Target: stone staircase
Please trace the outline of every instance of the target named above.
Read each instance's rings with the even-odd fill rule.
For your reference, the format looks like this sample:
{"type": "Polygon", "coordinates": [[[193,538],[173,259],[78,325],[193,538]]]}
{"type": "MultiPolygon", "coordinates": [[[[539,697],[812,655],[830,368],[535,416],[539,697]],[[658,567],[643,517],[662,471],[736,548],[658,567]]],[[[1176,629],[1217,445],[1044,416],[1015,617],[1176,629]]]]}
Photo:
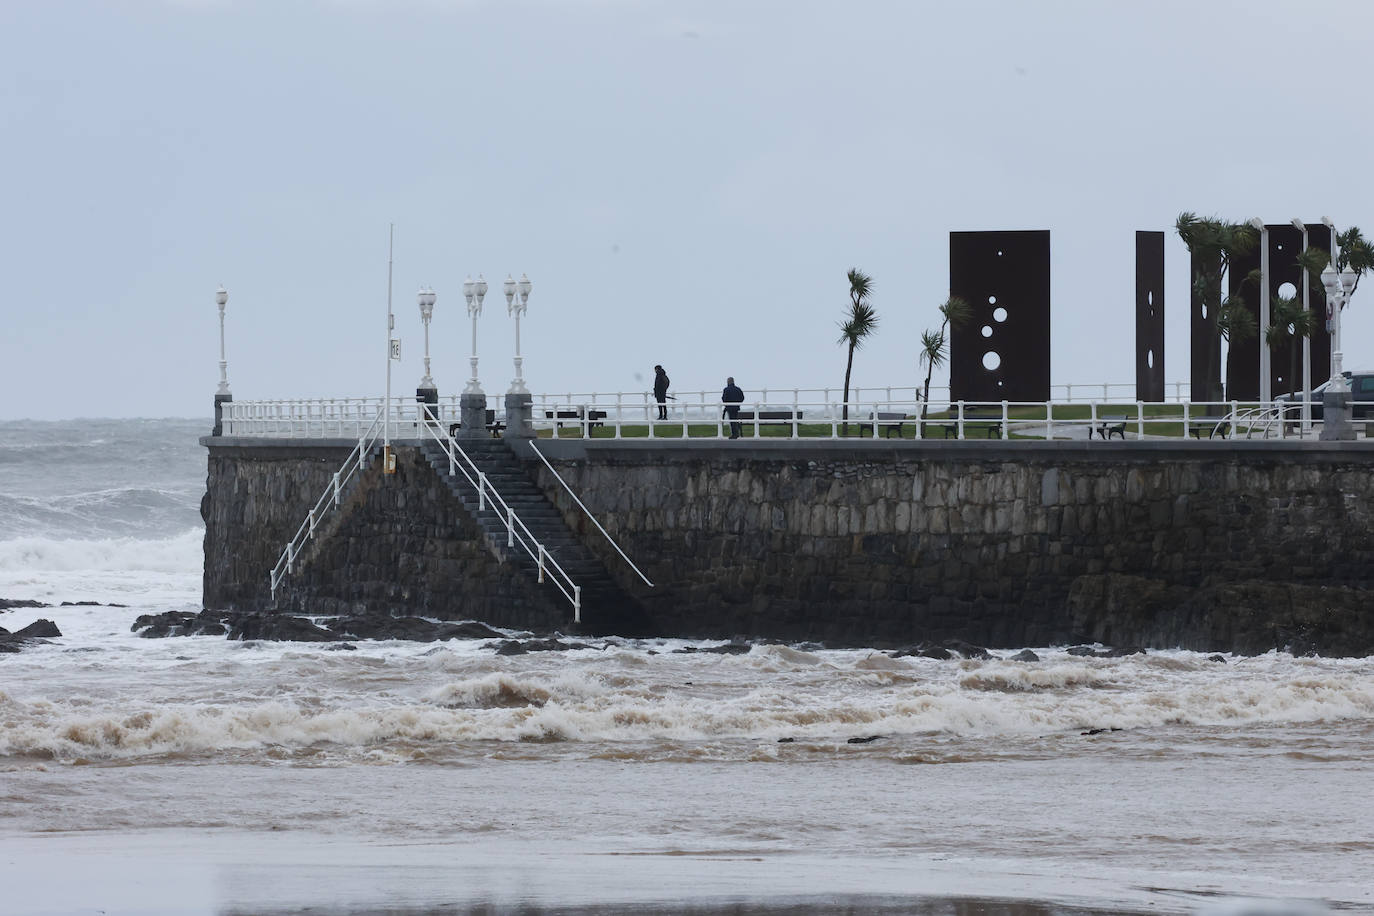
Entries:
{"type": "MultiPolygon", "coordinates": [[[[557,508],[535,484],[520,461],[502,439],[462,439],[458,443],[535,538],[581,590],[581,629],[589,633],[634,636],[652,635],[644,610],[616,584],[601,560],[583,545],[579,537],[570,529],[557,508]]],[[[479,510],[478,494],[460,469],[450,476],[448,457],[442,445],[431,439],[421,446],[426,460],[476,521],[494,554],[513,565],[512,574],[538,579],[538,564],[521,546],[507,547],[506,524],[489,500],[484,510],[479,510]]],[[[568,620],[572,620],[572,604],[567,604],[568,620]]],[[[556,589],[551,582],[544,587],[556,589]]]]}

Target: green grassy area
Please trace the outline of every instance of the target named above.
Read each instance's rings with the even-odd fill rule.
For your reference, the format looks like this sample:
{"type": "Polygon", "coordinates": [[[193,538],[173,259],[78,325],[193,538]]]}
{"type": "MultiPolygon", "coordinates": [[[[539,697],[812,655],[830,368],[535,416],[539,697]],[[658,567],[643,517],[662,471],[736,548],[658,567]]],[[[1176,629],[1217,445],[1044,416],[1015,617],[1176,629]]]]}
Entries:
{"type": "MultiPolygon", "coordinates": [[[[1122,402],[1097,405],[1097,417],[1124,417],[1127,431],[1134,435],[1139,427],[1138,407],[1143,415],[1145,433],[1150,436],[1183,437],[1186,433],[1183,422],[1184,404],[1122,402]]],[[[652,423],[654,439],[711,438],[729,434],[729,423],[688,423],[665,421],[652,423]]],[[[1087,404],[1056,404],[1051,406],[1055,439],[1086,435],[1082,427],[1090,421],[1093,409],[1087,404]]],[[[790,438],[793,427],[789,423],[755,424],[742,420],[743,438],[790,438]]],[[[926,439],[945,440],[945,427],[957,422],[954,410],[930,413],[926,422],[926,439]]],[[[1044,405],[1009,406],[1007,414],[1011,422],[1047,423],[1047,411],[1044,405]]],[[[804,422],[797,425],[797,436],[803,438],[828,438],[841,434],[844,424],[804,422]]],[[[964,438],[983,440],[996,424],[990,421],[990,412],[985,409],[976,419],[966,415],[964,425],[964,438]]],[[[569,424],[557,429],[538,429],[539,438],[582,438],[582,427],[569,424]]],[[[651,424],[639,423],[621,426],[620,439],[648,439],[651,424]]],[[[848,426],[848,438],[871,439],[871,424],[850,420],[848,426]]],[[[1191,405],[1189,417],[1229,413],[1219,406],[1191,405]]],[[[899,437],[908,440],[916,438],[916,415],[909,414],[899,437]]],[[[592,439],[615,439],[615,428],[600,425],[590,431],[592,439]]],[[[1044,436],[1018,430],[1014,424],[1008,438],[1020,440],[1043,440],[1044,436]]],[[[887,429],[879,425],[879,439],[889,438],[887,429]]],[[[1241,409],[1254,405],[1240,404],[1241,409]]]]}

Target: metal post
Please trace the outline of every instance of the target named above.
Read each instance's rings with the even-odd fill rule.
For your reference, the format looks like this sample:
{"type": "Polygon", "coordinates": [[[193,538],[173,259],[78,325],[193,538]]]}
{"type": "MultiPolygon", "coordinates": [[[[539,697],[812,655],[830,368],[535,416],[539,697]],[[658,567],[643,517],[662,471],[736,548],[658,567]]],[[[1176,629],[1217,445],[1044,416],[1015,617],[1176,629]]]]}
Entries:
{"type": "MultiPolygon", "coordinates": [[[[1306,334],[1302,341],[1302,386],[1303,398],[1301,410],[1301,428],[1304,434],[1311,430],[1311,334],[1306,334]]],[[[1310,279],[1308,270],[1304,267],[1302,274],[1302,307],[1305,315],[1310,312],[1310,279]]],[[[1309,247],[1309,232],[1302,220],[1294,218],[1293,225],[1302,231],[1302,252],[1304,257],[1309,247]]],[[[1294,397],[1298,389],[1296,385],[1290,385],[1289,389],[1294,397]]],[[[1280,417],[1281,430],[1285,428],[1283,424],[1284,418],[1280,417]]]]}
{"type": "Polygon", "coordinates": [[[386,392],[383,406],[384,426],[384,473],[390,464],[390,447],[389,443],[390,423],[391,375],[392,349],[391,337],[394,329],[394,320],[391,297],[393,268],[394,238],[394,224],[389,224],[388,280],[387,297],[387,339],[386,362],[386,392]]]}

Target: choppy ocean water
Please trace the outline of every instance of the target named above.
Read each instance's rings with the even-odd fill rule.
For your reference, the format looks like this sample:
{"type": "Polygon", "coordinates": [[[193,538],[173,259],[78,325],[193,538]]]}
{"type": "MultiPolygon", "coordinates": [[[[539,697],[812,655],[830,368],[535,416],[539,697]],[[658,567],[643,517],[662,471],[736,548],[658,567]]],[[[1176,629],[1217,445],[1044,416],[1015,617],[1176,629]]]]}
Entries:
{"type": "Polygon", "coordinates": [[[1374,912],[1374,659],[1226,658],[1170,650],[1112,660],[1069,656],[1061,647],[1035,647],[1041,662],[899,659],[871,650],[815,651],[763,645],[742,656],[675,653],[685,641],[607,641],[590,650],[498,657],[480,642],[355,642],[356,649],[198,637],[145,641],[128,629],[138,613],[200,609],[204,420],[96,421],[0,424],[0,598],[101,603],[0,612],[0,625],[13,631],[41,616],[56,621],[64,637],[0,659],[0,913],[527,912],[1237,912],[1263,905],[1271,912],[1374,912]]]}

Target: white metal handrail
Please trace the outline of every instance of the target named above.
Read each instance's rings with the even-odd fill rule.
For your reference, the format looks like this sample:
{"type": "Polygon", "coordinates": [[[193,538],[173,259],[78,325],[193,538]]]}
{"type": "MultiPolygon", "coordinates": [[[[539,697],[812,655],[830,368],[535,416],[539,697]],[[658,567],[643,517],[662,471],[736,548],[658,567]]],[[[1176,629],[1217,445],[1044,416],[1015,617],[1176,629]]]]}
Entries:
{"type": "Polygon", "coordinates": [[[340,469],[334,473],[331,483],[310,510],[291,540],[286,546],[270,573],[271,596],[274,603],[276,590],[283,579],[292,572],[296,558],[308,538],[313,538],[318,524],[332,511],[340,505],[342,492],[354,475],[360,471],[363,462],[381,433],[383,412],[379,410],[372,422],[340,469]]]}
{"type": "Polygon", "coordinates": [[[537,564],[539,583],[545,582],[546,570],[551,573],[554,584],[571,603],[574,611],[574,622],[581,623],[581,589],[534,535],[471,459],[442,428],[434,424],[426,424],[422,427],[430,437],[443,448],[448,458],[450,476],[461,472],[468,483],[477,491],[480,511],[485,511],[488,499],[507,530],[507,547],[513,549],[518,544],[537,564]]]}
{"type": "Polygon", "coordinates": [[[577,504],[622,558],[649,587],[654,587],[654,583],[648,579],[638,567],[634,564],[561,476],[530,439],[529,444],[531,449],[572,497],[577,504]]]}

